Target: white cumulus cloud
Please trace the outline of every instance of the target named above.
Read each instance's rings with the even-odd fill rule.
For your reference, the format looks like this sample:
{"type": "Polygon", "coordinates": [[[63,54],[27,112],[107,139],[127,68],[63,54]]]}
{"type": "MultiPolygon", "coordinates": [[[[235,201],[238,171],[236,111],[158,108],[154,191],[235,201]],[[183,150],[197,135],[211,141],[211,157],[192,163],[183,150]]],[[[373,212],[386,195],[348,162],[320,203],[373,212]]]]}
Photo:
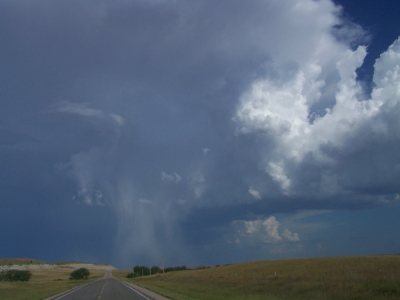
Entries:
{"type": "Polygon", "coordinates": [[[285,80],[269,78],[255,81],[249,91],[243,95],[235,119],[239,124],[239,129],[244,135],[261,130],[267,133],[273,138],[275,150],[271,156],[265,158],[265,170],[280,186],[284,194],[289,194],[291,186],[291,178],[297,174],[291,174],[291,169],[287,166],[301,163],[307,155],[311,155],[318,164],[333,165],[336,161],[322,150],[326,145],[342,150],[360,131],[366,128],[376,134],[383,134],[386,127],[383,120],[376,122],[376,118],[386,110],[392,108],[400,102],[400,43],[398,39],[376,62],[374,80],[376,86],[373,90],[371,99],[364,100],[363,90],[356,78],[356,69],[361,66],[366,55],[366,48],[361,46],[356,51],[345,50],[338,56],[327,51],[325,54],[330,58],[332,63],[326,65],[319,63],[317,58],[320,54],[311,61],[303,63],[294,77],[285,80]],[[327,106],[324,113],[316,116],[311,114],[313,104],[326,96],[326,86],[336,84],[335,101],[331,107],[327,106]],[[322,74],[336,72],[338,76],[336,81],[328,81],[322,74]]]}
{"type": "Polygon", "coordinates": [[[281,234],[279,231],[280,223],[273,215],[263,220],[259,219],[251,221],[234,221],[232,224],[237,231],[236,237],[236,241],[258,242],[267,243],[275,243],[287,241],[301,241],[297,233],[293,233],[286,228],[281,234]]]}
{"type": "Polygon", "coordinates": [[[291,241],[300,241],[300,239],[297,233],[293,233],[287,229],[285,229],[282,235],[288,240],[291,241]]]}
{"type": "Polygon", "coordinates": [[[248,191],[249,193],[250,194],[256,199],[260,200],[261,199],[261,195],[260,195],[259,191],[255,190],[254,188],[250,187],[248,191]]]}

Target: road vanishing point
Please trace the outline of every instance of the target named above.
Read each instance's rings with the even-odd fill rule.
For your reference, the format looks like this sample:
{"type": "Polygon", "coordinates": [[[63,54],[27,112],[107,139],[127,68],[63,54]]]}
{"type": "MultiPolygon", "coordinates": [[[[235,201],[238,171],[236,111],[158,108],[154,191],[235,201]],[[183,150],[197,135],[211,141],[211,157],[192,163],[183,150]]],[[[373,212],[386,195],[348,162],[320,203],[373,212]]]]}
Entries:
{"type": "Polygon", "coordinates": [[[47,300],[99,300],[97,299],[104,300],[169,300],[162,296],[133,284],[124,282],[116,279],[112,276],[111,272],[107,272],[103,278],[93,282],[80,286],[57,295],[46,299],[47,300]]]}

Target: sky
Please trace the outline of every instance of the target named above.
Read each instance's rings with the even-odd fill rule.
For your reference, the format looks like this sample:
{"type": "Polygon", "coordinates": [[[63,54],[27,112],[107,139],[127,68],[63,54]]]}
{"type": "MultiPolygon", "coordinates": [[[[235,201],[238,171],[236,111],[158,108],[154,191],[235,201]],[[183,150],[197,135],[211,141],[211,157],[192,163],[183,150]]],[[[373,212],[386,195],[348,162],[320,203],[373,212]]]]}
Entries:
{"type": "Polygon", "coordinates": [[[73,261],[106,262],[127,270],[135,265],[198,266],[286,258],[400,253],[400,150],[400,2],[396,0],[373,1],[369,0],[295,0],[287,1],[265,0],[122,0],[56,1],[0,0],[0,251],[0,257],[26,257],[49,261],[73,261]]]}

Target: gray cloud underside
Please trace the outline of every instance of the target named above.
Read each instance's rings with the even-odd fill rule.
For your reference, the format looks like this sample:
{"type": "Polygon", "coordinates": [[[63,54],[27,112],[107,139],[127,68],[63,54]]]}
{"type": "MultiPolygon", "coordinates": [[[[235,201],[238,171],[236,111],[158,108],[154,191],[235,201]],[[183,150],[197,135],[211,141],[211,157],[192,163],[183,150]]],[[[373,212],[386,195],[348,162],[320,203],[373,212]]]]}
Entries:
{"type": "MultiPolygon", "coordinates": [[[[376,62],[372,95],[365,94],[354,76],[366,56],[365,47],[358,45],[368,41],[368,35],[360,27],[341,20],[340,9],[327,0],[321,1],[133,1],[39,1],[34,5],[28,1],[2,1],[0,7],[1,57],[0,147],[3,171],[9,185],[42,186],[68,181],[77,186],[65,190],[71,200],[91,206],[104,205],[116,212],[117,236],[114,243],[116,260],[127,261],[134,252],[137,258],[147,259],[161,256],[166,251],[179,257],[183,245],[194,243],[192,233],[198,231],[212,239],[206,232],[211,226],[232,228],[232,222],[260,222],[272,214],[308,209],[356,209],[398,202],[400,171],[399,103],[400,99],[400,42],[396,41],[376,62]]],[[[299,241],[295,227],[279,234],[288,240],[299,241]]]]}

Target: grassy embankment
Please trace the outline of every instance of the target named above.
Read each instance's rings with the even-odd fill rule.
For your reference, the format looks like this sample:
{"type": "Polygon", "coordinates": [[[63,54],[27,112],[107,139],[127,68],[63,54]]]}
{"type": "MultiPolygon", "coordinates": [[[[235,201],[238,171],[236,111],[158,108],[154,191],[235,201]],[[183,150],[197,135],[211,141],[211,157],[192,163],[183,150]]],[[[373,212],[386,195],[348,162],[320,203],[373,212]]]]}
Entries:
{"type": "Polygon", "coordinates": [[[281,260],[277,261],[262,261],[231,265],[199,270],[192,270],[167,273],[163,275],[155,275],[133,279],[125,279],[127,271],[113,271],[114,276],[123,280],[134,283],[176,300],[203,299],[213,300],[226,299],[248,299],[252,300],[261,299],[280,299],[284,300],[307,299],[400,299],[400,255],[387,255],[383,256],[343,257],[281,260]]]}
{"type": "MultiPolygon", "coordinates": [[[[89,280],[77,281],[69,280],[69,274],[73,271],[70,269],[39,269],[35,270],[30,270],[32,274],[30,281],[26,282],[0,282],[0,300],[26,300],[44,299],[51,296],[79,285],[88,283],[104,276],[105,271],[98,271],[91,270],[89,280]]],[[[32,260],[30,259],[0,259],[0,265],[16,265],[37,264],[46,264],[46,262],[32,260]]]]}

